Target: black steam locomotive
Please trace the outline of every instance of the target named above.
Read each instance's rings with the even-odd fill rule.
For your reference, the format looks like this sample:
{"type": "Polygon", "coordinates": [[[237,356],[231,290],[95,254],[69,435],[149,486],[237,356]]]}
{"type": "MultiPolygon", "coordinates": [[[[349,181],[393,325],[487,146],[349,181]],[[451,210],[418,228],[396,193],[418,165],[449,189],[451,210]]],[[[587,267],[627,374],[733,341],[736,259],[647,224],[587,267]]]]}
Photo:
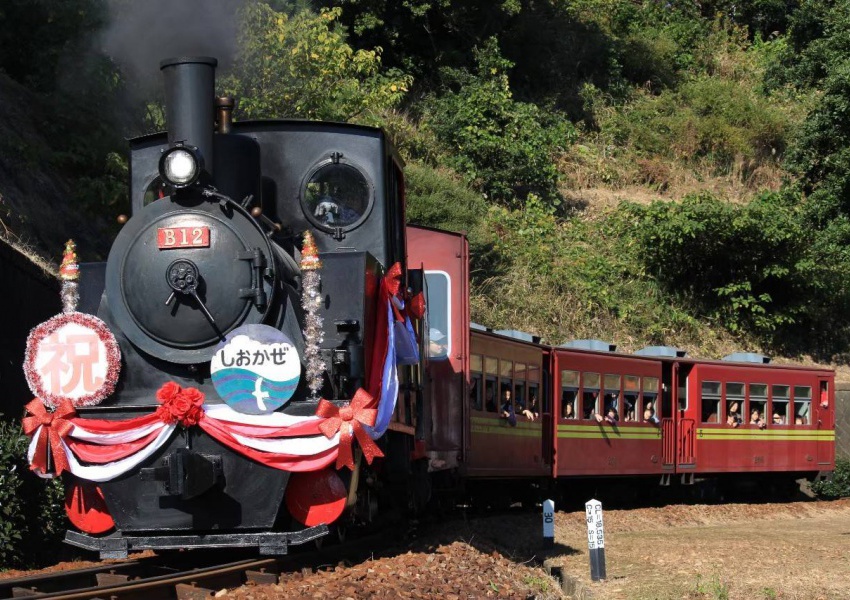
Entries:
{"type": "MultiPolygon", "coordinates": [[[[106,264],[81,265],[81,311],[96,313],[117,337],[124,363],[116,392],[99,405],[77,408],[79,419],[122,421],[148,414],[157,406],[157,393],[167,381],[203,392],[207,406],[223,403],[211,381],[210,360],[231,331],[249,325],[268,325],[285,334],[303,358],[305,314],[301,299],[300,249],[303,232],[311,231],[322,262],[319,314],[322,318],[321,362],[326,366],[319,395],[343,411],[379,364],[372,357],[376,324],[381,320],[380,288],[386,270],[397,262],[403,292],[416,281],[406,268],[402,165],[382,130],[357,125],[286,120],[232,122],[233,99],[214,97],[216,60],[205,56],[163,60],[168,132],[130,140],[130,192],[132,215],[115,240],[106,264]]],[[[68,532],[67,542],[113,557],[138,549],[204,546],[253,546],[265,553],[285,553],[287,546],[313,540],[328,532],[328,522],[303,524],[284,501],[294,473],[246,458],[195,427],[183,428],[151,456],[124,475],[97,484],[115,528],[103,534],[68,532]]],[[[401,426],[376,439],[384,455],[380,474],[366,473],[355,444],[356,469],[337,471],[344,486],[345,515],[372,515],[377,485],[391,481],[407,483],[416,432],[401,426]]],[[[290,402],[278,412],[290,417],[313,417],[319,404],[301,377],[290,402]]],[[[322,492],[312,493],[309,482],[295,501],[303,513],[322,492]]]]}

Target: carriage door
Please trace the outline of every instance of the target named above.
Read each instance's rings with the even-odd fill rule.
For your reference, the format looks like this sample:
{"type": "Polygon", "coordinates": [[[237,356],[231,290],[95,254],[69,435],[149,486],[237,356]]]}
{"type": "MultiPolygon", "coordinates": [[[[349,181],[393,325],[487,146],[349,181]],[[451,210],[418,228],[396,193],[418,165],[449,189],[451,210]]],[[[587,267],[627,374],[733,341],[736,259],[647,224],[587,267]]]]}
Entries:
{"type": "Polygon", "coordinates": [[[673,364],[673,375],[672,388],[677,393],[674,402],[678,423],[677,448],[677,466],[693,468],[696,462],[695,450],[696,432],[696,422],[693,416],[695,408],[690,406],[687,388],[689,369],[679,364],[673,364]]]}
{"type": "MultiPolygon", "coordinates": [[[[672,410],[672,401],[670,391],[672,382],[671,367],[669,363],[665,362],[662,367],[662,388],[660,391],[661,401],[657,403],[660,408],[660,418],[662,437],[662,466],[666,469],[672,469],[676,462],[676,450],[677,446],[676,429],[676,421],[675,416],[672,410]]],[[[646,389],[643,394],[646,395],[646,389]]]]}
{"type": "Polygon", "coordinates": [[[818,436],[817,447],[818,464],[821,466],[826,465],[831,465],[834,460],[835,452],[835,442],[833,437],[832,439],[820,438],[821,432],[828,432],[834,430],[834,382],[828,378],[819,378],[819,389],[815,392],[817,395],[816,399],[817,405],[814,409],[814,413],[817,417],[817,428],[820,435],[818,436]]]}

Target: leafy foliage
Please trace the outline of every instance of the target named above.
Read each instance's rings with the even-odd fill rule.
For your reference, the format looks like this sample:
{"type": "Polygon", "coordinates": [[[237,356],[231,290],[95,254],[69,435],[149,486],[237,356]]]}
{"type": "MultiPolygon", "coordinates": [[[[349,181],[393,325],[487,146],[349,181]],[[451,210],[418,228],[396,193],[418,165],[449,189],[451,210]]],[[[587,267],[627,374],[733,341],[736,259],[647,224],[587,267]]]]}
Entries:
{"type": "Polygon", "coordinates": [[[23,435],[18,424],[0,420],[0,568],[4,568],[36,565],[56,556],[50,556],[66,527],[62,503],[64,497],[61,484],[57,479],[45,483],[27,470],[26,457],[28,438],[23,435]]]}
{"type": "Polygon", "coordinates": [[[242,17],[241,29],[242,47],[232,74],[223,83],[226,92],[239,97],[238,115],[245,118],[294,117],[341,121],[355,120],[368,121],[377,113],[396,105],[402,98],[412,79],[395,69],[381,71],[380,48],[369,50],[355,50],[347,44],[345,34],[335,23],[342,12],[339,8],[324,10],[319,14],[303,11],[291,16],[260,3],[253,2],[246,5],[242,17]]]}
{"type": "Polygon", "coordinates": [[[751,330],[767,337],[780,328],[796,322],[804,316],[811,301],[813,284],[806,239],[798,213],[778,194],[764,194],[743,207],[723,202],[708,194],[687,197],[679,204],[657,202],[647,206],[625,204],[621,206],[621,216],[627,230],[638,235],[642,258],[648,273],[655,277],[670,293],[680,295],[707,316],[718,320],[732,331],[751,330]]]}
{"type": "Polygon", "coordinates": [[[564,119],[553,113],[544,113],[535,105],[515,101],[512,96],[507,73],[512,64],[500,56],[495,38],[476,52],[478,64],[475,75],[460,70],[447,73],[457,88],[431,100],[423,121],[445,146],[449,164],[465,175],[490,198],[506,204],[520,205],[530,193],[537,194],[556,204],[559,175],[554,160],[556,154],[575,139],[575,129],[564,119]]]}
{"type": "Polygon", "coordinates": [[[846,497],[850,497],[850,460],[847,459],[837,458],[835,462],[835,470],[832,479],[819,480],[812,484],[812,490],[822,498],[831,499],[846,497]]]}

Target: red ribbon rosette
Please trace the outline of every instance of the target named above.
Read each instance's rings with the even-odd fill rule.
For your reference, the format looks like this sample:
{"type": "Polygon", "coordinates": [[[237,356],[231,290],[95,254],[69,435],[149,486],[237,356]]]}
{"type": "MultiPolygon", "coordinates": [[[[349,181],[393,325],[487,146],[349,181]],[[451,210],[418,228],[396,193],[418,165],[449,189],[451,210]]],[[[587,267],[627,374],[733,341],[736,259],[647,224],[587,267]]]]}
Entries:
{"type": "Polygon", "coordinates": [[[346,465],[350,470],[354,470],[354,465],[352,445],[353,437],[357,438],[367,462],[371,464],[374,458],[385,456],[363,427],[363,425],[374,426],[377,416],[377,410],[369,407],[373,404],[373,397],[360,387],[349,405],[339,407],[324,399],[320,400],[317,410],[316,415],[327,419],[318,426],[322,433],[330,440],[339,430],[340,434],[340,442],[336,465],[337,470],[346,465]]]}
{"type": "Polygon", "coordinates": [[[52,455],[56,475],[61,475],[62,471],[70,470],[70,464],[62,445],[61,440],[67,437],[74,425],[68,420],[76,416],[76,412],[70,400],[64,400],[54,412],[48,412],[40,398],[36,398],[26,405],[26,410],[31,416],[25,417],[22,421],[23,429],[26,435],[31,437],[42,427],[37,443],[36,448],[30,468],[39,470],[43,473],[48,474],[48,451],[52,455]]]}
{"type": "Polygon", "coordinates": [[[156,398],[161,404],[156,413],[161,420],[168,424],[180,423],[185,428],[196,425],[205,416],[202,407],[206,396],[196,388],[184,388],[173,382],[167,382],[157,391],[156,398]]]}

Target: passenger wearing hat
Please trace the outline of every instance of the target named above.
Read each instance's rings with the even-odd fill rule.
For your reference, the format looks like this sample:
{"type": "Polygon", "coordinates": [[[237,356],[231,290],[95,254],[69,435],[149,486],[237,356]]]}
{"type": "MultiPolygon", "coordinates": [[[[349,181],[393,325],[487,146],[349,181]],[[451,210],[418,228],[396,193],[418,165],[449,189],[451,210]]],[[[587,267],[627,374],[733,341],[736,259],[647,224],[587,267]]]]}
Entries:
{"type": "Polygon", "coordinates": [[[447,340],[446,335],[442,333],[437,327],[431,327],[429,330],[429,356],[436,357],[445,356],[447,349],[447,340]]]}

